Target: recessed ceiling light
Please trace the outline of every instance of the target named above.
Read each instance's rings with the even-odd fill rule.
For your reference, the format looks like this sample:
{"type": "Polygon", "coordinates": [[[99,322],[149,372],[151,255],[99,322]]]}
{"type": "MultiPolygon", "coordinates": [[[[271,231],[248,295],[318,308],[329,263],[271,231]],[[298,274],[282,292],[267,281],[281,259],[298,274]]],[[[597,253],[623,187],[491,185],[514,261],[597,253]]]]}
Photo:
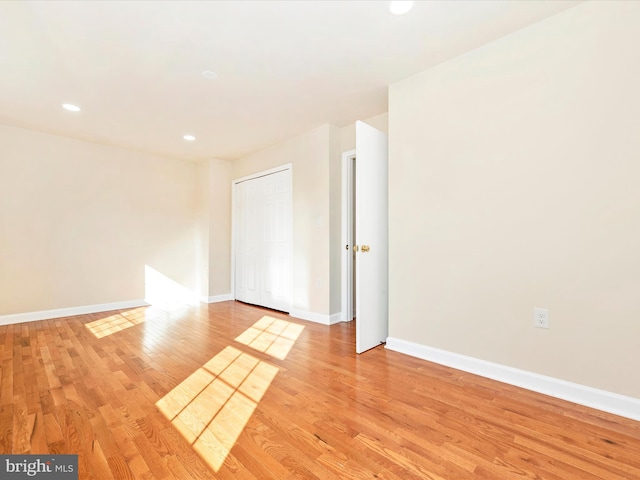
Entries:
{"type": "Polygon", "coordinates": [[[183,139],[187,141],[195,141],[196,137],[188,134],[183,136],[183,139]]]}
{"type": "Polygon", "coordinates": [[[215,72],[207,70],[202,72],[202,76],[206,79],[211,80],[215,80],[219,77],[218,76],[215,72]]]}
{"type": "Polygon", "coordinates": [[[389,11],[394,15],[403,15],[407,13],[412,9],[414,1],[400,0],[396,1],[391,1],[389,7],[389,11]]]}
{"type": "Polygon", "coordinates": [[[78,112],[81,110],[80,107],[79,107],[75,105],[66,103],[61,106],[66,110],[74,112],[78,112]]]}

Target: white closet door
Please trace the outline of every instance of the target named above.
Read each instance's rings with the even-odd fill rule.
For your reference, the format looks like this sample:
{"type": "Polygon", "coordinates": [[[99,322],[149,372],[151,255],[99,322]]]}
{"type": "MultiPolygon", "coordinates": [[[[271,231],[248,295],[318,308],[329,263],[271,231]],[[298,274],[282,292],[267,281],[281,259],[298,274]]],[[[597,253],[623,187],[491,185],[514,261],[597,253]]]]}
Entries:
{"type": "Polygon", "coordinates": [[[291,173],[289,169],[240,182],[235,185],[235,209],[234,214],[235,236],[235,290],[236,299],[250,303],[288,312],[291,307],[291,184],[291,173]]]}
{"type": "Polygon", "coordinates": [[[290,311],[291,284],[290,280],[291,274],[291,198],[290,187],[291,183],[290,170],[262,177],[263,185],[263,241],[262,248],[263,260],[262,264],[263,268],[261,295],[261,304],[274,309],[286,311],[290,311]]]}
{"type": "Polygon", "coordinates": [[[245,235],[245,278],[246,284],[245,301],[251,303],[260,304],[260,280],[261,274],[260,269],[262,234],[261,221],[262,221],[260,208],[261,188],[260,182],[246,182],[245,225],[244,229],[245,235]]]}

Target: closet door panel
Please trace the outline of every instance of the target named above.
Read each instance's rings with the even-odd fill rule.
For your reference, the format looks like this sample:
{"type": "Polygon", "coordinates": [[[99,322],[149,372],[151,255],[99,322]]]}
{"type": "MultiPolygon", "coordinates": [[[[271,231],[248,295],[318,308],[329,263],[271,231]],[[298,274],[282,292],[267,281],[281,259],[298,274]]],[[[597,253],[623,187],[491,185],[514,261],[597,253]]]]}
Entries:
{"type": "Polygon", "coordinates": [[[263,221],[262,214],[262,207],[261,203],[262,191],[261,178],[254,181],[247,181],[245,187],[247,191],[245,209],[246,214],[245,219],[246,245],[246,268],[245,272],[246,280],[246,302],[256,304],[261,304],[261,272],[262,268],[261,261],[263,221]]]}
{"type": "Polygon", "coordinates": [[[291,265],[290,261],[291,251],[290,237],[291,239],[290,222],[291,213],[290,172],[288,170],[264,177],[264,218],[265,222],[263,250],[264,268],[264,279],[262,295],[264,305],[279,310],[290,311],[291,285],[290,281],[291,273],[291,265]]]}

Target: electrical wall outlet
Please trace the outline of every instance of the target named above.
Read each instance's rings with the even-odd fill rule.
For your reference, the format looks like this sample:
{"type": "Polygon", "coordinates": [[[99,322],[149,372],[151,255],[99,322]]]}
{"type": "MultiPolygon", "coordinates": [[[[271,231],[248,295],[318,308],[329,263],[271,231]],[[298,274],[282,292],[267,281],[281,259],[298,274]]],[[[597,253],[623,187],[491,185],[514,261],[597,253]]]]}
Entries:
{"type": "Polygon", "coordinates": [[[534,310],[534,326],[540,328],[549,328],[549,310],[545,308],[537,308],[537,306],[534,310]]]}

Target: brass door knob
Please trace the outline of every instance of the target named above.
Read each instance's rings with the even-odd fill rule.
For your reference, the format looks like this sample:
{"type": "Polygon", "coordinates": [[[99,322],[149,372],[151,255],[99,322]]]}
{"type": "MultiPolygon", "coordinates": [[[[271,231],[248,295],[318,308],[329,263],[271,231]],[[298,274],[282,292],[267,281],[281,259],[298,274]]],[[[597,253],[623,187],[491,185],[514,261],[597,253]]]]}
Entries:
{"type": "Polygon", "coordinates": [[[369,252],[370,248],[368,245],[362,245],[361,249],[363,253],[364,252],[369,252]]]}

